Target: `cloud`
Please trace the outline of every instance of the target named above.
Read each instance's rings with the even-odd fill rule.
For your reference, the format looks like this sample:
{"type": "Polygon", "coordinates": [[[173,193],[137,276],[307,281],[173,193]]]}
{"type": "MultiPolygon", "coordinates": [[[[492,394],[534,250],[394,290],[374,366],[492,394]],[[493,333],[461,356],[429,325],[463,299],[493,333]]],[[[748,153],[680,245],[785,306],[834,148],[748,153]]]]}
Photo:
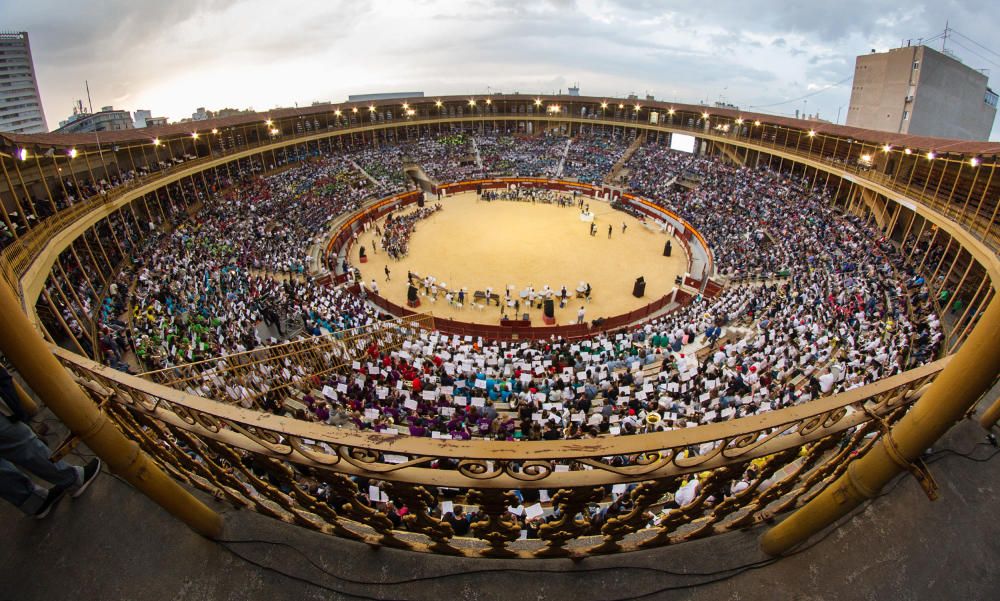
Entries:
{"type": "MultiPolygon", "coordinates": [[[[7,24],[29,31],[47,118],[52,127],[69,113],[73,100],[84,96],[83,81],[89,79],[96,106],[114,103],[118,109],[148,108],[176,119],[188,115],[197,107],[252,106],[262,109],[320,100],[341,100],[351,93],[414,89],[432,94],[483,93],[489,88],[549,93],[579,80],[584,94],[613,95],[649,91],[665,98],[691,102],[725,99],[745,106],[767,104],[802,95],[809,84],[822,87],[850,76],[855,56],[871,48],[888,49],[909,38],[928,37],[941,30],[947,17],[960,32],[990,47],[1000,16],[979,6],[950,2],[883,0],[844,0],[834,3],[789,3],[776,0],[718,0],[709,7],[693,0],[520,0],[414,1],[370,0],[366,2],[300,0],[292,6],[268,0],[177,0],[154,3],[114,0],[69,4],[42,0],[31,3],[0,0],[7,24]]],[[[811,96],[808,103],[831,115],[849,98],[849,85],[811,96]]],[[[978,57],[956,45],[956,49],[972,67],[993,67],[981,57],[1000,59],[981,49],[978,57]]]]}

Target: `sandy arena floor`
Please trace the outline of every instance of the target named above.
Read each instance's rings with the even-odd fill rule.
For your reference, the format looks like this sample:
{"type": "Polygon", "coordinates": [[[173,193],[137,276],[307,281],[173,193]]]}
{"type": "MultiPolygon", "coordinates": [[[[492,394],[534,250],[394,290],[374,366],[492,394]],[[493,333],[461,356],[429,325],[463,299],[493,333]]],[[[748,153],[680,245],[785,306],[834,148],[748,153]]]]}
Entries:
{"type": "MultiPolygon", "coordinates": [[[[555,317],[558,324],[575,323],[580,305],[586,306],[586,320],[627,313],[671,292],[675,276],[686,271],[687,259],[682,245],[674,239],[672,257],[661,256],[667,235],[600,201],[590,200],[598,234],[590,236],[590,223],[581,220],[579,208],[511,201],[478,201],[475,192],[463,192],[442,200],[443,210],[418,223],[410,239],[408,256],[397,262],[380,250],[373,254],[374,227],[360,237],[358,244],[366,248],[369,259],[364,265],[357,261],[358,246],[352,247],[351,262],[360,267],[366,285],[375,278],[382,296],[399,305],[406,305],[407,270],[423,276],[432,275],[453,291],[465,287],[469,296],[490,286],[500,295],[510,283],[518,291],[530,285],[540,291],[546,284],[558,291],[564,284],[570,293],[570,302],[562,310],[556,301],[555,317]],[[572,298],[580,281],[588,281],[593,289],[590,303],[572,298]],[[631,293],[635,279],[641,275],[646,279],[645,297],[636,299],[631,293]],[[388,264],[392,280],[386,281],[384,267],[388,264]],[[608,224],[614,227],[609,240],[608,224]],[[622,234],[623,221],[628,227],[622,234]]],[[[501,310],[494,303],[480,310],[467,301],[462,308],[448,305],[442,293],[435,302],[422,295],[420,310],[442,317],[477,323],[498,324],[501,310]]],[[[528,312],[534,326],[542,326],[542,310],[521,308],[520,313],[528,312]]],[[[415,205],[402,211],[403,215],[415,209],[415,205]]],[[[511,318],[514,312],[504,307],[511,318]]]]}

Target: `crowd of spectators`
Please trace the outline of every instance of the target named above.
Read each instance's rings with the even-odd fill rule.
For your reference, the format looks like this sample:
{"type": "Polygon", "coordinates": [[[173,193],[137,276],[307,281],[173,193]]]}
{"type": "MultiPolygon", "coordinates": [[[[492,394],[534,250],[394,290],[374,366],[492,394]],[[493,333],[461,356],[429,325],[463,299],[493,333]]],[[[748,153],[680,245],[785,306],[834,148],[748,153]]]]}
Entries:
{"type": "Polygon", "coordinates": [[[599,184],[611,173],[612,169],[624,153],[628,146],[628,142],[624,140],[621,131],[614,130],[610,133],[604,133],[596,132],[575,137],[569,147],[565,161],[562,176],[593,184],[599,184]]]}
{"type": "Polygon", "coordinates": [[[408,255],[410,237],[415,230],[418,222],[431,216],[442,209],[442,205],[438,203],[431,206],[426,206],[401,215],[390,214],[384,223],[379,246],[392,258],[398,260],[408,255]]]}
{"type": "Polygon", "coordinates": [[[483,173],[476,160],[474,144],[470,135],[459,133],[438,136],[437,138],[424,138],[413,144],[403,145],[403,157],[421,166],[427,175],[441,183],[460,181],[480,177],[483,173]]]}
{"type": "Polygon", "coordinates": [[[497,136],[476,136],[475,140],[481,157],[484,171],[494,176],[520,176],[555,177],[568,141],[566,137],[551,135],[527,136],[515,134],[511,135],[505,134],[497,136]]]}
{"type": "MultiPolygon", "coordinates": [[[[258,325],[262,323],[283,338],[288,322],[294,323],[294,331],[312,334],[348,329],[369,322],[375,314],[364,303],[340,289],[313,283],[306,274],[311,260],[309,249],[327,231],[330,219],[355,209],[372,191],[367,182],[338,157],[302,162],[287,170],[237,186],[168,233],[153,233],[127,274],[135,287],[118,286],[116,292],[127,291],[126,302],[115,301],[112,307],[131,306],[134,351],[144,367],[165,367],[254,348],[266,339],[258,325]]],[[[118,318],[114,311],[108,311],[109,322],[118,318]]]]}
{"type": "MultiPolygon", "coordinates": [[[[717,298],[701,298],[640,326],[576,341],[499,342],[420,332],[394,351],[370,349],[353,372],[306,383],[295,398],[261,395],[269,410],[350,427],[437,437],[525,439],[578,438],[680,428],[768,411],[867,384],[934,358],[941,347],[941,329],[932,301],[900,254],[866,225],[832,210],[825,192],[776,172],[735,167],[643,146],[629,162],[633,187],[683,215],[706,235],[721,271],[735,280],[717,298]],[[702,182],[692,190],[646,190],[663,175],[687,168],[696,159],[702,182]],[[763,284],[741,276],[765,275],[763,284]]],[[[135,289],[123,291],[129,274],[101,304],[107,334],[120,324],[119,308],[129,307],[136,353],[147,367],[165,367],[247,350],[294,336],[317,335],[374,323],[378,312],[350,288],[316,284],[308,276],[307,249],[335,216],[351,210],[372,190],[353,174],[349,162],[362,154],[355,150],[345,156],[303,162],[285,171],[241,184],[171,231],[150,236],[131,273],[135,289]]],[[[395,219],[384,231],[383,249],[402,254],[412,225],[435,209],[429,207],[395,219]]],[[[519,154],[539,150],[543,158],[529,165],[551,165],[557,142],[542,136],[522,145],[509,139],[519,154]]],[[[607,169],[615,163],[614,141],[603,140],[600,163],[607,169]]],[[[105,345],[120,362],[124,348],[113,335],[105,345]]],[[[484,153],[499,157],[503,136],[484,153]]],[[[402,160],[402,151],[390,151],[384,161],[402,160]]],[[[83,310],[93,313],[92,299],[83,310]]]]}
{"type": "MultiPolygon", "coordinates": [[[[348,370],[311,376],[289,359],[279,364],[259,363],[240,388],[207,371],[182,385],[188,392],[344,428],[441,439],[570,440],[680,429],[759,414],[860,387],[937,358],[942,346],[942,326],[926,281],[907,257],[916,256],[933,268],[946,254],[925,238],[901,253],[873,228],[832,208],[825,189],[767,169],[738,168],[650,144],[639,147],[627,163],[630,188],[682,215],[707,237],[720,272],[732,281],[715,297],[699,297],[639,325],[571,340],[497,341],[412,329],[397,349],[372,343],[357,347],[348,370]],[[699,177],[693,190],[664,184],[675,176],[690,172],[699,177]]],[[[145,369],[170,368],[278,343],[376,324],[379,312],[351,285],[322,284],[309,277],[309,248],[328,228],[331,219],[357,208],[364,199],[402,188],[402,160],[418,160],[434,178],[466,177],[475,143],[486,174],[554,176],[567,147],[566,137],[458,137],[450,135],[404,147],[365,148],[303,162],[265,177],[249,177],[212,199],[193,193],[179,195],[205,207],[189,218],[183,206],[171,207],[172,226],[154,230],[138,247],[125,247],[134,260],[111,281],[102,299],[88,282],[100,279],[93,266],[58,259],[68,277],[47,291],[68,300],[63,307],[69,329],[81,340],[88,337],[75,315],[99,315],[97,337],[106,363],[123,370],[130,346],[145,369]],[[373,186],[353,168],[352,160],[379,182],[373,186]]],[[[595,136],[569,143],[564,175],[598,183],[621,157],[625,143],[595,136]]],[[[541,525],[559,516],[539,505],[549,499],[546,491],[520,490],[513,512],[526,538],[535,538],[541,525]]],[[[383,250],[402,257],[414,224],[437,209],[429,207],[392,219],[383,232],[383,250]]],[[[357,479],[371,504],[401,528],[408,509],[373,480],[357,479]]],[[[607,519],[630,510],[627,485],[584,510],[596,532],[607,519]]],[[[474,530],[477,510],[449,500],[434,509],[461,536],[474,530]]],[[[704,479],[692,474],[669,498],[665,511],[692,503],[704,479]]],[[[343,503],[326,484],[297,472],[297,484],[337,509],[343,503]]],[[[146,225],[121,218],[110,226],[118,239],[134,240],[146,225]]],[[[758,475],[759,461],[728,483],[725,495],[743,491],[758,475]]],[[[712,453],[716,442],[685,449],[688,455],[712,453]]],[[[455,469],[446,459],[434,467],[455,469]]]]}
{"type": "Polygon", "coordinates": [[[6,218],[0,221],[0,249],[6,246],[17,237],[23,236],[30,230],[45,220],[83,200],[104,196],[116,189],[125,186],[153,173],[165,170],[195,158],[192,154],[186,154],[169,161],[159,161],[146,166],[127,168],[112,164],[102,178],[92,177],[89,171],[85,174],[78,171],[69,176],[62,177],[44,187],[44,194],[21,196],[10,206],[0,207],[6,214],[6,218]]]}
{"type": "Polygon", "coordinates": [[[640,146],[627,161],[628,177],[627,183],[630,188],[640,194],[650,198],[659,198],[671,195],[675,189],[673,183],[675,178],[688,171],[700,174],[712,163],[711,159],[688,153],[673,150],[661,144],[648,143],[640,146]]]}
{"type": "MultiPolygon", "coordinates": [[[[264,395],[273,410],[348,427],[435,437],[526,439],[581,438],[687,427],[773,410],[870,383],[934,358],[941,345],[940,323],[922,288],[907,288],[906,264],[893,247],[859,222],[832,211],[824,192],[770,171],[733,168],[714,161],[705,166],[702,186],[665,199],[707,235],[721,269],[729,275],[752,272],[770,274],[764,283],[733,283],[716,298],[702,298],[641,326],[580,341],[548,340],[514,343],[464,339],[422,332],[395,351],[371,351],[359,360],[355,371],[311,383],[292,404],[264,395]]],[[[201,307],[226,304],[231,296],[238,323],[250,324],[264,317],[260,304],[275,292],[267,277],[230,271],[213,287],[215,298],[201,307]]],[[[209,261],[208,279],[220,272],[211,252],[170,258],[169,266],[182,270],[209,261]]],[[[284,284],[277,294],[298,307],[317,302],[297,289],[315,291],[315,287],[284,284]]],[[[173,244],[188,249],[190,238],[202,242],[213,237],[199,234],[177,241],[173,244]]],[[[358,304],[363,324],[374,318],[372,308],[358,304]]],[[[247,348],[252,333],[229,330],[247,348]]],[[[194,283],[194,295],[203,295],[198,278],[180,278],[194,283]]],[[[176,274],[156,280],[177,281],[176,274]]]]}

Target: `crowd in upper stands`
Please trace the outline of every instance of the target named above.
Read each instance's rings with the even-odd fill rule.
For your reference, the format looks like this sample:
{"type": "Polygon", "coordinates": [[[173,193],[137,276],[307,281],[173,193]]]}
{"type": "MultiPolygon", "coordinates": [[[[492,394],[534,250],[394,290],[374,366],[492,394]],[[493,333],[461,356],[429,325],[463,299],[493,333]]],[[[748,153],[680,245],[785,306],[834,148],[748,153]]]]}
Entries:
{"type": "Polygon", "coordinates": [[[568,142],[567,138],[554,135],[529,136],[517,134],[505,134],[494,136],[476,136],[474,139],[481,156],[484,172],[497,176],[523,176],[554,177],[558,175],[560,162],[568,142]]]}
{"type": "Polygon", "coordinates": [[[592,184],[600,184],[611,171],[618,160],[626,150],[627,143],[619,139],[622,135],[620,131],[614,130],[610,135],[592,133],[574,138],[568,149],[564,164],[564,168],[561,175],[592,184]]]}

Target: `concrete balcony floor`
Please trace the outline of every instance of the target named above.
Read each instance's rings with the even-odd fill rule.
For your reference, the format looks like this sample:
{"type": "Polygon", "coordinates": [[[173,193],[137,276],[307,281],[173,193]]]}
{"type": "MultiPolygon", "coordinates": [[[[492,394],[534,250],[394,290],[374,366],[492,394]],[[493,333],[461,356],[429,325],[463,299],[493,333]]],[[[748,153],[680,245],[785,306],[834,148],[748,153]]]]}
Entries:
{"type": "Polygon", "coordinates": [[[226,515],[225,539],[271,541],[282,544],[244,543],[224,545],[199,537],[132,488],[106,473],[79,499],[65,499],[45,521],[29,520],[8,504],[1,504],[0,599],[22,600],[45,599],[185,601],[232,600],[406,599],[423,601],[532,599],[581,601],[629,599],[713,600],[792,599],[801,601],[995,599],[1000,586],[1000,521],[1000,455],[988,462],[971,461],[943,448],[985,459],[999,450],[985,443],[985,432],[971,419],[957,424],[933,451],[931,469],[940,486],[940,500],[931,503],[909,475],[887,486],[888,493],[867,505],[837,529],[821,535],[796,554],[758,568],[703,575],[768,560],[756,547],[762,529],[728,534],[665,548],[582,560],[497,560],[458,559],[368,546],[323,535],[207,500],[226,515]]]}

